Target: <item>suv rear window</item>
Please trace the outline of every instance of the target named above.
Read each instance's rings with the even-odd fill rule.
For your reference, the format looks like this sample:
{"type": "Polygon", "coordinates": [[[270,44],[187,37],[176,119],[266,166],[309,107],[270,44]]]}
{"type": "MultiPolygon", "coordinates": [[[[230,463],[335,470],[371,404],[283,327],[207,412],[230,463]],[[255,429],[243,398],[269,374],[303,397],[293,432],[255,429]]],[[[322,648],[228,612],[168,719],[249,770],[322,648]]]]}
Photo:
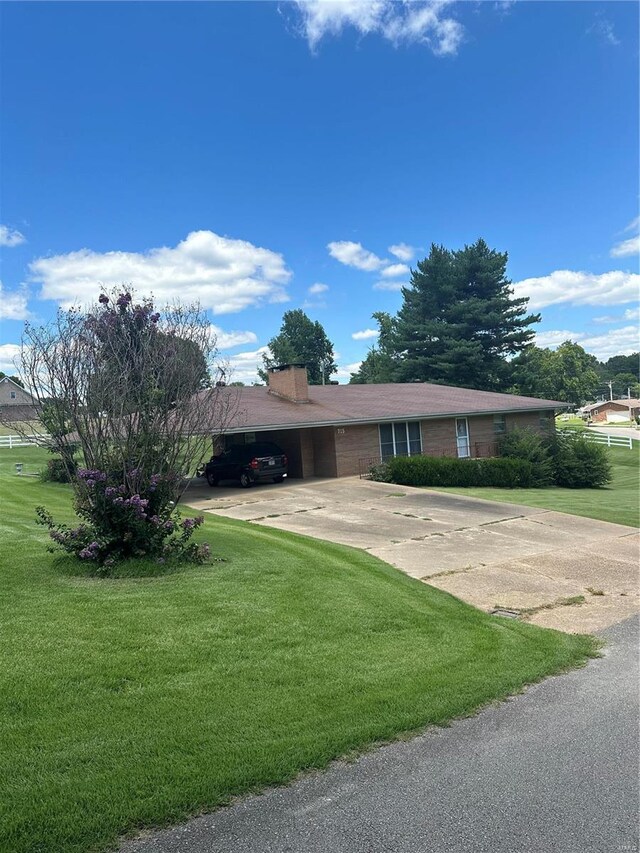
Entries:
{"type": "Polygon", "coordinates": [[[255,456],[259,457],[263,456],[282,455],[283,451],[275,444],[267,442],[259,443],[246,445],[246,448],[255,456]]]}
{"type": "Polygon", "coordinates": [[[226,452],[226,457],[231,460],[248,461],[255,457],[276,456],[283,455],[283,451],[275,444],[268,442],[258,442],[245,445],[234,445],[226,452]]]}

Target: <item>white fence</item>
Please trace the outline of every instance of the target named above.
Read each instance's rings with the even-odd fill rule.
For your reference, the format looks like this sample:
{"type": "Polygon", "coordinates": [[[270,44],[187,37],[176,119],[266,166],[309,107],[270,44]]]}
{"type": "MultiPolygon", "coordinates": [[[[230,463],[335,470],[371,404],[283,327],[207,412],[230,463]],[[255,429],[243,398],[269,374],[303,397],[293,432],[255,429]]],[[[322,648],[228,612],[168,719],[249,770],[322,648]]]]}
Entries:
{"type": "Polygon", "coordinates": [[[31,446],[41,446],[47,443],[50,436],[42,434],[44,435],[31,436],[7,435],[0,435],[0,448],[7,448],[31,446]]]}
{"type": "Polygon", "coordinates": [[[596,432],[586,432],[587,435],[590,440],[596,443],[605,444],[609,447],[624,447],[628,449],[632,449],[632,444],[633,440],[631,436],[615,435],[596,432]]]}
{"type": "Polygon", "coordinates": [[[606,445],[609,447],[623,447],[631,450],[633,446],[633,440],[631,436],[610,434],[588,431],[580,432],[572,430],[561,430],[562,434],[574,437],[578,435],[584,436],[593,442],[606,445]]]}

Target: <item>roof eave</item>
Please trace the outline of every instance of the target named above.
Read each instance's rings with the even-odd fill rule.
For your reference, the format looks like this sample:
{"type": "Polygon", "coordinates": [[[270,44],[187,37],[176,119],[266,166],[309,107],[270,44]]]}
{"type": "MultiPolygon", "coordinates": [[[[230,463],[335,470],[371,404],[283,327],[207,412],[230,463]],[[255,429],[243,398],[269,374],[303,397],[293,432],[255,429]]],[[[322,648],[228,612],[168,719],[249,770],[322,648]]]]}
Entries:
{"type": "Polygon", "coordinates": [[[223,430],[228,434],[269,430],[284,430],[325,427],[338,427],[387,423],[398,421],[411,421],[434,420],[455,417],[468,417],[501,414],[516,414],[568,407],[567,403],[556,401],[541,400],[539,408],[532,407],[512,408],[506,409],[500,408],[477,411],[455,411],[432,414],[396,414],[386,417],[337,419],[299,423],[262,423],[248,424],[223,430]]]}

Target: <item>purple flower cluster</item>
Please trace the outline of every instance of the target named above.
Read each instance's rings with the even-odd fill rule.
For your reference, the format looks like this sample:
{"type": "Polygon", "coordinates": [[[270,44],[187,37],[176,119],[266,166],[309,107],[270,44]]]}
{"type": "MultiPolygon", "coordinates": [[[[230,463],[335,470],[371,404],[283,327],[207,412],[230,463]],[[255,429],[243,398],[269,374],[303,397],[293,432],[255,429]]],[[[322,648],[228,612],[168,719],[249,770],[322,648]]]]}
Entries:
{"type": "Polygon", "coordinates": [[[126,308],[132,302],[132,298],[130,293],[127,292],[120,295],[116,301],[116,305],[120,308],[126,308]]]}
{"type": "Polygon", "coordinates": [[[109,302],[109,297],[102,293],[99,297],[99,303],[106,306],[109,302]]]}
{"type": "Polygon", "coordinates": [[[157,312],[150,316],[150,321],[155,324],[156,323],[160,320],[160,314],[157,312]]]}
{"type": "Polygon", "coordinates": [[[181,523],[181,527],[185,530],[193,530],[201,525],[204,521],[204,517],[200,516],[201,517],[189,518],[185,518],[181,523]]]}
{"type": "Polygon", "coordinates": [[[110,499],[123,494],[126,492],[126,487],[123,483],[117,487],[110,486],[106,487],[104,493],[105,497],[110,499]]]}
{"type": "Polygon", "coordinates": [[[147,518],[146,508],[147,508],[149,501],[146,499],[141,498],[139,494],[136,494],[131,497],[123,501],[123,505],[132,508],[134,512],[134,516],[139,520],[143,520],[147,518]]]}
{"type": "Polygon", "coordinates": [[[79,468],[77,472],[79,479],[84,480],[87,486],[91,488],[96,485],[97,482],[104,482],[107,477],[105,473],[95,469],[91,469],[79,468]]]}
{"type": "Polygon", "coordinates": [[[78,553],[79,559],[90,559],[95,560],[98,556],[98,552],[100,547],[98,542],[94,541],[87,546],[78,553]]]}

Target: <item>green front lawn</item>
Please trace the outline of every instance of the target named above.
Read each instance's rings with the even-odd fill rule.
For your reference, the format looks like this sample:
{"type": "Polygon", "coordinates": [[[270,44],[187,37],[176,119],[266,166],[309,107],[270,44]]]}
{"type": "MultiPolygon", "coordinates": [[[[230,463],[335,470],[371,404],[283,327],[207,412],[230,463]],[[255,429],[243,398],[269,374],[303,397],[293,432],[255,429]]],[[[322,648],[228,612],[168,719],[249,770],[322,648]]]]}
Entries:
{"type": "Polygon", "coordinates": [[[608,449],[613,469],[613,480],[608,487],[597,489],[570,489],[553,487],[541,489],[470,488],[437,488],[443,492],[452,492],[485,499],[548,509],[636,527],[640,527],[640,442],[633,441],[633,449],[613,448],[608,449]]]}
{"type": "Polygon", "coordinates": [[[35,470],[47,457],[40,449],[26,448],[0,452],[1,533],[0,668],[0,850],[15,853],[65,853],[106,849],[120,834],[170,822],[221,805],[233,796],[290,780],[302,769],[325,766],[332,758],[431,724],[442,724],[554,672],[583,663],[594,651],[594,641],[487,616],[443,592],[411,579],[364,552],[212,516],[199,532],[226,561],[162,576],[95,580],[80,575],[75,564],[45,552],[45,532],[34,524],[33,506],[42,502],[59,517],[70,517],[69,489],[13,473],[16,460],[35,470]]]}

